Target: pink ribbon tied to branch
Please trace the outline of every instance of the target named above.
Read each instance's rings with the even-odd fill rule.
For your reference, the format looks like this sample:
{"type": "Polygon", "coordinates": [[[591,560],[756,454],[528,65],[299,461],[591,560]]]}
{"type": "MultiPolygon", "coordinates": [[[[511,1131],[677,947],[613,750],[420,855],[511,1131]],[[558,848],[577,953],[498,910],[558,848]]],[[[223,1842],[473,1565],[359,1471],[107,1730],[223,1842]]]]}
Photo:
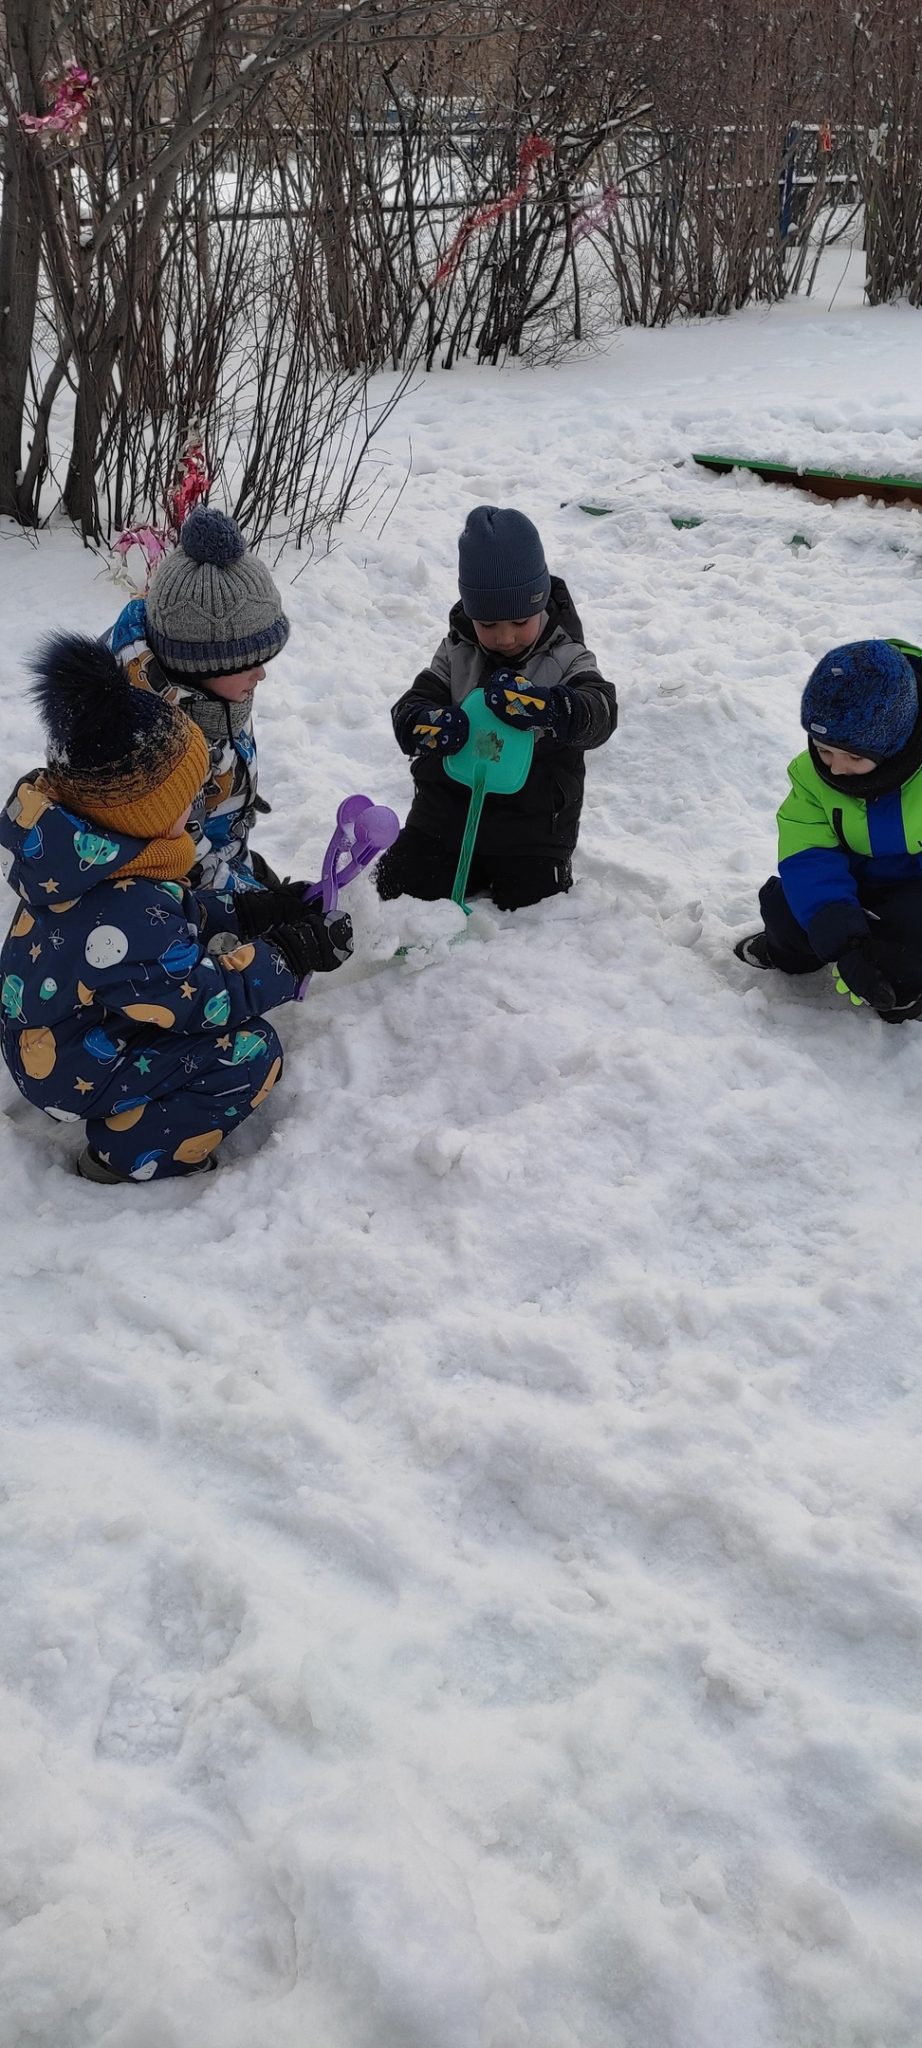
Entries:
{"type": "Polygon", "coordinates": [[[127,565],[127,558],[132,548],[138,548],[145,565],[145,593],[154,569],[178,536],[189,513],[207,493],[213,480],[208,471],[200,431],[194,428],[187,437],[177,463],[177,481],[167,490],[164,505],[168,524],[160,527],[144,525],[124,530],[112,544],[113,553],[122,558],[116,579],[134,588],[127,565]]]}
{"type": "Polygon", "coordinates": [[[20,125],[26,132],[48,138],[59,134],[72,141],[86,132],[88,112],[92,102],[96,81],[84,67],[72,62],[57,85],[52,109],[44,115],[22,113],[18,116],[20,125]]]}
{"type": "Polygon", "coordinates": [[[435,273],[432,282],[433,289],[452,275],[467,243],[472,235],[514,210],[527,196],[535,167],[539,161],[552,155],[552,145],[537,135],[532,135],[525,140],[518,151],[518,182],[514,189],[466,218],[459,229],[435,273]]]}
{"type": "Polygon", "coordinates": [[[161,529],[148,526],[142,526],[124,530],[112,544],[114,552],[125,557],[133,546],[137,546],[143,554],[149,571],[153,570],[166,552],[166,539],[161,529]]]}
{"type": "Polygon", "coordinates": [[[571,233],[573,243],[578,242],[598,229],[605,226],[616,210],[621,196],[618,185],[608,184],[574,216],[571,233]]]}
{"type": "Polygon", "coordinates": [[[200,432],[194,429],[187,437],[179,458],[177,481],[166,494],[165,507],[170,527],[178,535],[187,516],[207,493],[213,480],[208,471],[200,432]]]}

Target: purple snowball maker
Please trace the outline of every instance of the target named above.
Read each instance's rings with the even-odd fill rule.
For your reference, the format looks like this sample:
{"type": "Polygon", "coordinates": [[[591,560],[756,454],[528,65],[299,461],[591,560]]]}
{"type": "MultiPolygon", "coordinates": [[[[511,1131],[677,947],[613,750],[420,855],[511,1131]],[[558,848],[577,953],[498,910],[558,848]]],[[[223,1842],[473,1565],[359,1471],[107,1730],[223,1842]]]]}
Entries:
{"type": "MultiPolygon", "coordinates": [[[[329,918],[336,910],[340,890],[393,843],[400,829],[398,817],[390,808],[375,805],[364,795],[356,794],[342,801],[338,809],[336,826],[324,856],[321,881],[311,886],[305,893],[305,901],[321,900],[324,913],[329,918]]],[[[311,978],[309,974],[303,981],[298,992],[298,1000],[303,999],[311,978]]]]}

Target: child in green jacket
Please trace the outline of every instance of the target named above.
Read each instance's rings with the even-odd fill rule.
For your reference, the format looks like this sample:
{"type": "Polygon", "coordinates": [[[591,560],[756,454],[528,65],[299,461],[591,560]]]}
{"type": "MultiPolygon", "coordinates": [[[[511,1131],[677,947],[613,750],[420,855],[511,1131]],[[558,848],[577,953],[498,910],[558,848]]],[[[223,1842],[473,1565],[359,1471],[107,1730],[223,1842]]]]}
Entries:
{"type": "Polygon", "coordinates": [[[834,648],[815,667],[802,698],[801,721],[808,735],[808,748],[789,765],[791,789],[779,811],[779,871],[759,892],[764,929],[740,941],[733,950],[747,965],[805,974],[835,962],[840,990],[892,1022],[922,1016],[922,721],[919,686],[922,676],[922,652],[899,643],[871,639],[834,648]]]}

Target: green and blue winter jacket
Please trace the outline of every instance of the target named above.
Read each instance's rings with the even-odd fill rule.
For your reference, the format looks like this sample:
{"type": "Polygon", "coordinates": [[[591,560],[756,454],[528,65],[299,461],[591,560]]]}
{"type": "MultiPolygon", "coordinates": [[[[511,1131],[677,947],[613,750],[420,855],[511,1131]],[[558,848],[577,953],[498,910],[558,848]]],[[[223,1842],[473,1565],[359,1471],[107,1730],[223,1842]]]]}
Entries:
{"type": "MultiPolygon", "coordinates": [[[[855,908],[855,932],[867,928],[861,908],[866,893],[914,878],[922,884],[922,714],[902,754],[880,765],[866,777],[831,777],[811,746],[789,765],[790,790],[777,814],[779,837],[779,875],[790,910],[809,936],[815,919],[834,905],[855,908]]],[[[922,654],[901,644],[922,686],[922,654]]]]}

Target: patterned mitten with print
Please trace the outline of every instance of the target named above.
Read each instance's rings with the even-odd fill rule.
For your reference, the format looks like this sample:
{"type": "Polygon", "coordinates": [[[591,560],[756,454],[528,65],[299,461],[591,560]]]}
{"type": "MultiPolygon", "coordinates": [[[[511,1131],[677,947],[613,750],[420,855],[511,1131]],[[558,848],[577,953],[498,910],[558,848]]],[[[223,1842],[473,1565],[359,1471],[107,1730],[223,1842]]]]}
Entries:
{"type": "Polygon", "coordinates": [[[459,705],[421,707],[408,733],[413,753],[436,753],[444,755],[456,753],[466,744],[469,734],[469,722],[466,714],[459,705]]]}
{"type": "Polygon", "coordinates": [[[485,703],[493,716],[508,724],[545,733],[559,744],[568,744],[578,721],[573,692],[564,683],[548,687],[533,683],[526,677],[507,670],[498,670],[484,686],[485,703]]]}

